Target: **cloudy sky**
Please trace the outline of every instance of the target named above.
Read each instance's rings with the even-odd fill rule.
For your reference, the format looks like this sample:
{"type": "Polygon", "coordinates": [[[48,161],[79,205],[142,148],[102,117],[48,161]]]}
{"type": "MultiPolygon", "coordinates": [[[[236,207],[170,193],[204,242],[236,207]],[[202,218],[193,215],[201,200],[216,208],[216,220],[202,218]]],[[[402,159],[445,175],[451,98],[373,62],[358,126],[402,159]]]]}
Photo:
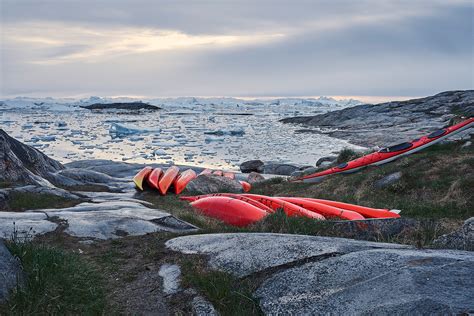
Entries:
{"type": "Polygon", "coordinates": [[[7,97],[20,95],[41,96],[80,96],[91,95],[114,96],[309,96],[324,95],[347,96],[422,96],[453,89],[472,89],[474,85],[473,52],[474,7],[471,0],[394,1],[372,0],[351,1],[267,0],[169,0],[1,0],[1,95],[7,97]]]}

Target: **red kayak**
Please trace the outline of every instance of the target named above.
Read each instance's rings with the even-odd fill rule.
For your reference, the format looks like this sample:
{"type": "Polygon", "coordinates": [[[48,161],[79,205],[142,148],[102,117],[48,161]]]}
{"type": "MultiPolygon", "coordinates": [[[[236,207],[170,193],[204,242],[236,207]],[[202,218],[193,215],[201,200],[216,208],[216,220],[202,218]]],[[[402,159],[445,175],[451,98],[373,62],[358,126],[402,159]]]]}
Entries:
{"type": "Polygon", "coordinates": [[[149,175],[146,179],[147,182],[150,187],[155,189],[158,190],[158,184],[163,172],[161,168],[155,168],[149,175]]]}
{"type": "Polygon", "coordinates": [[[153,169],[153,168],[146,166],[148,167],[145,167],[134,176],[133,180],[135,184],[138,189],[143,190],[143,181],[149,176],[153,169]]]}
{"type": "Polygon", "coordinates": [[[228,178],[231,179],[235,179],[235,173],[233,172],[223,172],[223,176],[228,178]]]}
{"type": "Polygon", "coordinates": [[[269,207],[262,203],[252,199],[246,197],[239,194],[225,193],[213,193],[215,194],[210,194],[194,196],[184,196],[180,197],[181,200],[194,201],[204,198],[215,196],[221,196],[228,197],[241,200],[257,207],[267,212],[268,213],[274,213],[275,211],[269,207]]]}
{"type": "Polygon", "coordinates": [[[239,181],[242,186],[242,187],[244,191],[245,192],[249,192],[251,189],[251,184],[245,181],[239,181]]]}
{"type": "Polygon", "coordinates": [[[175,166],[170,166],[166,171],[161,178],[158,185],[158,188],[161,194],[164,195],[166,194],[169,188],[174,181],[176,177],[177,177],[179,172],[179,168],[175,166]]]}
{"type": "Polygon", "coordinates": [[[180,194],[186,187],[189,182],[197,177],[197,175],[195,171],[191,169],[187,169],[187,170],[181,173],[175,180],[173,184],[174,184],[175,194],[180,194]]]}
{"type": "Polygon", "coordinates": [[[325,176],[338,173],[353,172],[370,165],[379,165],[387,163],[404,156],[414,153],[437,143],[451,136],[474,126],[474,118],[470,118],[460,123],[434,132],[415,140],[388,147],[362,157],[323,171],[314,173],[309,175],[305,175],[292,179],[292,181],[299,181],[310,182],[317,181],[325,176]]]}
{"type": "Polygon", "coordinates": [[[286,202],[277,198],[259,195],[249,194],[243,194],[243,196],[253,199],[266,205],[274,210],[283,209],[283,210],[287,216],[299,216],[311,218],[315,219],[324,220],[325,218],[323,215],[313,212],[289,202],[286,202]]]}
{"type": "Polygon", "coordinates": [[[202,170],[200,174],[198,175],[211,174],[212,174],[212,170],[207,168],[203,170],[202,170]]]}
{"type": "Polygon", "coordinates": [[[289,202],[304,208],[311,211],[318,213],[326,217],[326,218],[331,217],[335,217],[347,220],[363,220],[364,218],[362,215],[354,211],[349,210],[336,207],[316,202],[302,198],[293,197],[277,197],[284,201],[289,202]]]}
{"type": "Polygon", "coordinates": [[[223,176],[223,171],[221,170],[216,170],[211,173],[214,175],[219,176],[223,176]]]}
{"type": "Polygon", "coordinates": [[[356,212],[362,215],[367,218],[398,218],[401,216],[398,214],[399,210],[393,210],[391,211],[387,209],[378,209],[362,206],[341,202],[328,200],[308,198],[303,198],[306,200],[331,206],[356,212]]]}
{"type": "Polygon", "coordinates": [[[247,226],[263,219],[268,213],[259,208],[244,201],[230,197],[218,196],[213,196],[196,200],[190,204],[204,215],[218,219],[227,224],[240,227],[247,226]]]}

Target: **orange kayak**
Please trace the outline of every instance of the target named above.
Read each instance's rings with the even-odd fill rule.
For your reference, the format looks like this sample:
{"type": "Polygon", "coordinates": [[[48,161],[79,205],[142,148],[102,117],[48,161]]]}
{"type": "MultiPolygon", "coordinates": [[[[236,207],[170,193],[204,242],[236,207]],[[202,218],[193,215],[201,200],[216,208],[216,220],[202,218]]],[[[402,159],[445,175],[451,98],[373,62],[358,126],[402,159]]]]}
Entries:
{"type": "Polygon", "coordinates": [[[277,197],[280,199],[294,204],[314,212],[321,214],[326,217],[337,217],[342,219],[351,220],[363,220],[364,218],[362,215],[354,211],[349,210],[336,207],[316,202],[302,198],[292,197],[277,197]]]}
{"type": "Polygon", "coordinates": [[[203,170],[202,170],[200,174],[198,175],[211,174],[212,174],[212,170],[207,168],[203,170]]]}
{"type": "Polygon", "coordinates": [[[143,181],[149,176],[153,169],[153,168],[146,166],[148,167],[145,167],[134,176],[133,181],[138,189],[142,190],[143,192],[143,181]]]}
{"type": "Polygon", "coordinates": [[[262,203],[252,199],[246,197],[239,194],[227,193],[213,193],[215,194],[210,194],[194,196],[184,196],[180,197],[181,200],[194,201],[204,198],[215,196],[221,196],[228,197],[241,200],[257,207],[267,212],[268,213],[274,213],[275,211],[269,207],[262,203]]]}
{"type": "Polygon", "coordinates": [[[217,176],[223,176],[223,171],[221,170],[216,170],[211,173],[217,176]]]}
{"type": "Polygon", "coordinates": [[[164,195],[166,194],[169,188],[174,181],[176,177],[177,177],[179,172],[179,168],[175,166],[170,166],[166,171],[161,178],[158,185],[158,188],[161,194],[164,195]]]}
{"type": "Polygon", "coordinates": [[[192,180],[197,177],[197,175],[195,171],[191,169],[188,169],[183,172],[175,179],[174,184],[175,194],[180,194],[186,187],[188,183],[192,180]]]}
{"type": "Polygon", "coordinates": [[[223,176],[228,178],[231,179],[235,179],[235,173],[231,172],[223,172],[223,176]]]}
{"type": "Polygon", "coordinates": [[[149,175],[146,179],[147,182],[150,187],[155,189],[158,190],[158,184],[163,172],[161,168],[155,168],[149,175]]]}
{"type": "Polygon", "coordinates": [[[362,206],[341,202],[320,199],[304,198],[306,200],[328,205],[343,209],[350,210],[358,213],[362,215],[367,218],[399,218],[400,216],[399,214],[394,212],[387,209],[378,209],[362,206]]]}
{"type": "Polygon", "coordinates": [[[259,208],[244,201],[230,197],[218,196],[212,196],[196,200],[190,204],[204,215],[218,219],[227,224],[240,227],[247,226],[263,219],[268,213],[259,208]]]}
{"type": "Polygon", "coordinates": [[[245,181],[239,181],[242,186],[242,187],[244,191],[245,192],[249,192],[251,189],[251,184],[245,181]]]}
{"type": "Polygon", "coordinates": [[[261,195],[249,194],[243,194],[243,196],[256,200],[266,205],[274,210],[283,209],[283,210],[287,216],[298,216],[311,218],[320,220],[324,220],[326,218],[322,215],[308,210],[304,208],[277,198],[270,197],[261,195]]]}

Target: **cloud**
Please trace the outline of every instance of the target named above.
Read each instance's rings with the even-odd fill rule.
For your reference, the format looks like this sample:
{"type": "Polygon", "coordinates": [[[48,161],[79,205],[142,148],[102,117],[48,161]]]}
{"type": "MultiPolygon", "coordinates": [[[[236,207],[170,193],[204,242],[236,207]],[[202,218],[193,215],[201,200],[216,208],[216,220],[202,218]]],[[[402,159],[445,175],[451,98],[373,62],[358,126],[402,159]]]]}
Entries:
{"type": "Polygon", "coordinates": [[[351,1],[260,0],[190,1],[60,0],[2,0],[2,95],[24,94],[127,94],[156,96],[183,95],[317,95],[322,94],[345,95],[424,95],[450,89],[468,89],[473,87],[473,71],[472,21],[474,10],[470,1],[385,1],[373,0],[351,1]]]}

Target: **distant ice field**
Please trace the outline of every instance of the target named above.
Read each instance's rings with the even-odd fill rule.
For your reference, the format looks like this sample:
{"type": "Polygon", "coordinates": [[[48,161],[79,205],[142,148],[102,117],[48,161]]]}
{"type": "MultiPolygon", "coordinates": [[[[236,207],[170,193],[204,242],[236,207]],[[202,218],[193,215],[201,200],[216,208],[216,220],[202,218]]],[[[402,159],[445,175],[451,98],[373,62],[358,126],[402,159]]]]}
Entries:
{"type": "Polygon", "coordinates": [[[13,137],[39,149],[48,155],[64,163],[84,159],[107,159],[127,162],[180,164],[236,170],[241,162],[253,159],[301,165],[313,165],[318,158],[329,155],[346,147],[359,148],[344,141],[318,133],[300,133],[305,127],[279,123],[280,118],[296,116],[313,115],[358,104],[356,100],[345,100],[339,101],[325,97],[309,99],[290,98],[273,100],[242,100],[231,98],[175,98],[142,100],[163,109],[156,111],[139,111],[117,110],[92,111],[79,107],[95,103],[128,102],[137,100],[93,97],[81,100],[42,98],[44,99],[19,98],[0,101],[0,128],[4,129],[13,137]]]}

